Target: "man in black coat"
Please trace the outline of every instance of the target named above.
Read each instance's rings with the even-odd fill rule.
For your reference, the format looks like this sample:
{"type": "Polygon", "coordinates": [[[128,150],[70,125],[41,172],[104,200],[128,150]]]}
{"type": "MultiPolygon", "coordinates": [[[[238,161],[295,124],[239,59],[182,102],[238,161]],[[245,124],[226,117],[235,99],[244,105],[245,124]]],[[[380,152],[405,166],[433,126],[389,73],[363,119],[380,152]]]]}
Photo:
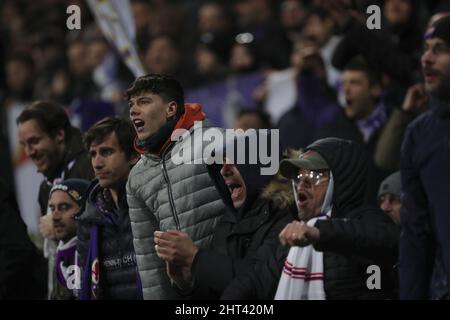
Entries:
{"type": "MultiPolygon", "coordinates": [[[[237,276],[243,274],[250,269],[256,261],[265,257],[275,250],[278,242],[278,234],[287,223],[292,220],[293,216],[288,208],[267,197],[261,195],[274,175],[263,175],[260,170],[262,166],[260,157],[255,164],[238,162],[237,157],[232,160],[224,156],[224,164],[215,163],[208,166],[208,171],[224,203],[229,208],[216,227],[212,245],[208,248],[198,248],[192,241],[186,233],[172,230],[166,232],[156,231],[155,236],[156,249],[158,256],[167,262],[168,274],[178,287],[190,293],[194,298],[213,299],[218,299],[228,284],[237,276]]],[[[226,146],[234,147],[234,142],[244,141],[247,154],[251,150],[249,137],[243,134],[226,146]]],[[[276,142],[269,138],[269,145],[276,142]]],[[[257,136],[261,140],[262,133],[257,136]]]]}
{"type": "MultiPolygon", "coordinates": [[[[389,218],[378,209],[364,206],[363,202],[366,177],[366,158],[358,145],[351,141],[334,138],[327,138],[313,142],[298,159],[283,160],[280,165],[280,171],[284,176],[292,178],[297,182],[296,192],[299,221],[295,221],[287,225],[280,234],[281,243],[286,246],[279,246],[269,259],[257,264],[251,272],[233,281],[223,294],[222,299],[273,299],[277,289],[289,251],[296,247],[311,248],[316,252],[323,252],[323,271],[318,279],[323,281],[322,290],[324,299],[383,299],[392,297],[392,266],[397,260],[398,229],[389,218]],[[370,268],[373,264],[378,271],[379,283],[374,286],[370,285],[370,268]],[[308,221],[321,216],[313,225],[309,225],[308,221]]],[[[311,277],[311,273],[304,276],[311,277]]]]}

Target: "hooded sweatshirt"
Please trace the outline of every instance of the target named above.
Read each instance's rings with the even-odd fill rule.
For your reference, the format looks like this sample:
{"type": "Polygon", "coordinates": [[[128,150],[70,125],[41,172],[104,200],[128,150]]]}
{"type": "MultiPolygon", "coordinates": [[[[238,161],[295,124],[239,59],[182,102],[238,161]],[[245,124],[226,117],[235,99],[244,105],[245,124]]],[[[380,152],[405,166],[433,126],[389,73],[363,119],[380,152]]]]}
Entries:
{"type": "MultiPolygon", "coordinates": [[[[334,185],[331,219],[317,221],[314,226],[320,230],[320,239],[314,246],[315,251],[324,251],[324,287],[327,299],[379,299],[392,298],[393,286],[392,280],[393,276],[392,267],[397,258],[399,229],[379,209],[364,206],[364,189],[366,173],[366,158],[360,146],[351,141],[335,138],[327,138],[316,141],[305,149],[319,152],[328,164],[333,175],[334,185]],[[367,280],[370,275],[365,272],[370,265],[378,265],[381,270],[381,290],[370,290],[367,286],[367,280]]],[[[223,294],[223,299],[248,299],[252,298],[267,299],[273,299],[289,248],[279,246],[275,253],[268,259],[254,268],[250,274],[236,279],[223,294]]]]}
{"type": "MultiPolygon", "coordinates": [[[[218,298],[229,283],[237,276],[245,273],[258,261],[262,260],[276,249],[278,239],[278,235],[287,223],[291,221],[292,217],[287,210],[275,205],[271,200],[260,196],[274,176],[261,174],[262,165],[258,156],[256,164],[239,164],[235,165],[245,185],[247,192],[246,200],[242,206],[236,209],[233,204],[229,190],[220,172],[223,164],[213,164],[208,166],[208,171],[219,193],[222,200],[229,210],[225,214],[219,222],[215,230],[211,247],[199,249],[194,259],[191,270],[194,280],[194,298],[213,299],[218,298]]],[[[248,137],[242,135],[231,141],[224,147],[236,147],[235,142],[245,140],[245,151],[247,155],[252,152],[248,137]]],[[[268,144],[274,142],[269,132],[268,144]]],[[[261,134],[257,133],[257,142],[261,141],[261,134]]],[[[278,154],[279,149],[275,149],[278,154]]]]}

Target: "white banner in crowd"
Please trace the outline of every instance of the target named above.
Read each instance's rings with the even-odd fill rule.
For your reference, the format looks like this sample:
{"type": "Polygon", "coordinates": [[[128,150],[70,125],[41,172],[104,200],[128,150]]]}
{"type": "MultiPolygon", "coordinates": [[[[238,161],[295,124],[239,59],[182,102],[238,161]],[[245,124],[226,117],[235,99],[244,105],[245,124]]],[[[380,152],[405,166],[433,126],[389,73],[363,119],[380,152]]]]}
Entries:
{"type": "Polygon", "coordinates": [[[13,159],[14,173],[17,201],[21,214],[30,234],[38,234],[39,230],[38,225],[40,214],[40,210],[38,204],[38,200],[39,186],[43,179],[42,175],[38,173],[35,164],[25,154],[23,147],[20,146],[18,136],[18,131],[16,123],[17,118],[25,108],[27,104],[15,103],[6,108],[7,115],[8,135],[9,139],[10,151],[13,159]]]}
{"type": "Polygon", "coordinates": [[[106,38],[115,46],[121,57],[128,67],[133,73],[135,77],[143,76],[146,73],[137,53],[135,42],[135,26],[130,6],[129,0],[86,0],[89,6],[94,15],[97,22],[106,38]]]}

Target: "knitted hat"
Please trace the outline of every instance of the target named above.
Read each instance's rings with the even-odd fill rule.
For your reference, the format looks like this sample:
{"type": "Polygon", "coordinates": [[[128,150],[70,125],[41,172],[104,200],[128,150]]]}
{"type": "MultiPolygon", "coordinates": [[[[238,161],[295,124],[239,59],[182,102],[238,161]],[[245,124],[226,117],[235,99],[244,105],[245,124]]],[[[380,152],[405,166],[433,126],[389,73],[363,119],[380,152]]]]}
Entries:
{"type": "Polygon", "coordinates": [[[398,196],[400,196],[401,192],[401,179],[400,172],[398,171],[389,176],[384,180],[382,182],[379,189],[378,194],[378,199],[382,195],[387,193],[392,194],[398,196]]]}
{"type": "Polygon", "coordinates": [[[73,178],[74,179],[68,179],[61,182],[53,186],[50,192],[50,198],[54,191],[59,190],[66,192],[75,202],[79,205],[80,209],[84,208],[85,201],[87,196],[87,192],[89,185],[89,181],[81,179],[77,179],[73,178]]]}
{"type": "Polygon", "coordinates": [[[427,39],[435,38],[439,38],[446,42],[449,47],[450,45],[450,16],[445,16],[436,21],[427,31],[424,38],[427,39]]]}

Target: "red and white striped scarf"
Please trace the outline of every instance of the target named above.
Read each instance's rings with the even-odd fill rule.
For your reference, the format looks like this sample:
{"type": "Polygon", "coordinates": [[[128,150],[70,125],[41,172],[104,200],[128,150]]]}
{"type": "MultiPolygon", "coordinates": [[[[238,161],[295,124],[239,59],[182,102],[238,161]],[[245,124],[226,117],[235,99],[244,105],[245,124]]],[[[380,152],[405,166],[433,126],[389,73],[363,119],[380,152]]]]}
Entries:
{"type": "MultiPolygon", "coordinates": [[[[282,272],[275,297],[275,300],[325,300],[325,295],[323,277],[324,279],[323,252],[315,251],[312,245],[303,247],[295,246],[291,247],[282,272]]],[[[331,212],[325,216],[314,218],[307,222],[307,226],[313,226],[318,219],[327,219],[331,212]]]]}

